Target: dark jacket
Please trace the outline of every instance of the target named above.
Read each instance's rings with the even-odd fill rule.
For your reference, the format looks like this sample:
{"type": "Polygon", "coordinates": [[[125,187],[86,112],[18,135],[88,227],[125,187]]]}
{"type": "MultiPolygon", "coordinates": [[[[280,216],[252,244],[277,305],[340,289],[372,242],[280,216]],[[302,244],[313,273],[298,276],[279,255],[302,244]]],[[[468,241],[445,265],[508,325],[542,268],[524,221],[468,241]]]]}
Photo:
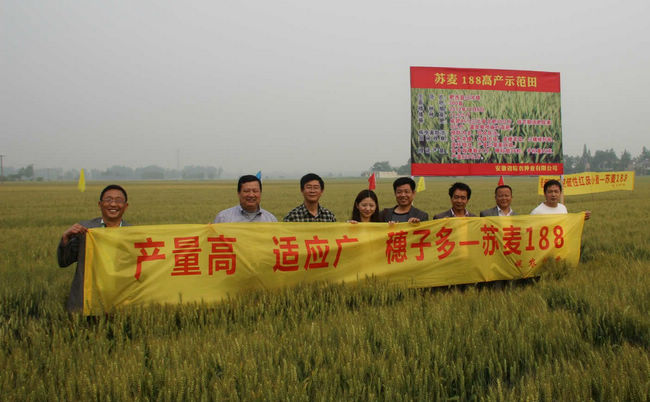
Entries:
{"type": "MultiPolygon", "coordinates": [[[[66,305],[66,309],[70,312],[81,312],[83,309],[83,300],[84,278],[85,268],[84,264],[85,260],[85,253],[86,235],[71,237],[65,247],[60,240],[57,252],[58,265],[63,268],[68,266],[77,261],[77,265],[70,292],[66,305]]],[[[93,228],[102,227],[102,218],[99,217],[94,219],[80,222],[81,225],[87,228],[93,228]]],[[[122,226],[130,226],[126,221],[122,221],[122,226]]]]}
{"type": "MultiPolygon", "coordinates": [[[[480,217],[496,216],[500,216],[498,214],[498,208],[496,205],[495,207],[480,212],[480,217]]],[[[511,214],[512,215],[516,215],[516,214],[513,210],[511,214]]]]}
{"type": "MultiPolygon", "coordinates": [[[[448,210],[443,212],[435,215],[433,219],[437,219],[450,218],[455,217],[453,214],[451,209],[448,210]]],[[[466,213],[466,217],[476,217],[476,215],[475,215],[470,212],[466,210],[467,214],[466,213]]]]}
{"type": "Polygon", "coordinates": [[[394,211],[397,206],[390,208],[386,208],[381,211],[380,216],[380,220],[384,222],[388,222],[392,220],[399,222],[407,222],[409,218],[413,217],[417,218],[421,221],[429,220],[429,217],[427,213],[418,209],[414,207],[411,207],[408,213],[402,214],[396,214],[396,216],[393,216],[394,211]],[[396,219],[390,219],[393,218],[398,218],[396,219]]]}

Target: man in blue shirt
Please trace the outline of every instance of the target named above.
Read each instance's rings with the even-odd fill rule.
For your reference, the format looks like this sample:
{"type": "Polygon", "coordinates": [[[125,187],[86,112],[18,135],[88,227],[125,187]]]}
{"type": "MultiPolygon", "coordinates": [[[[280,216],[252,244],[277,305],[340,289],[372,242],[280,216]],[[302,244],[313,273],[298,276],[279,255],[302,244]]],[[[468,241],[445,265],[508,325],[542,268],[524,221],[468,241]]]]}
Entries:
{"type": "Polygon", "coordinates": [[[278,222],[274,215],[263,209],[260,206],[262,191],[262,184],[260,179],[253,175],[244,175],[239,178],[237,190],[239,198],[240,204],[231,208],[219,212],[215,218],[213,223],[240,222],[278,222]]]}

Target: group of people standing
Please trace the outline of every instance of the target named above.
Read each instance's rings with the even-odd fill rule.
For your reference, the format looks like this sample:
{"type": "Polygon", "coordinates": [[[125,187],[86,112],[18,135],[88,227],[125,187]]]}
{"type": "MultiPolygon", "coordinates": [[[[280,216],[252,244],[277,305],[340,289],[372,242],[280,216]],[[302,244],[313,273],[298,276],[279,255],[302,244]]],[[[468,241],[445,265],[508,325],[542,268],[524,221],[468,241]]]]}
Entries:
{"type": "MultiPolygon", "coordinates": [[[[429,219],[429,215],[413,206],[415,194],[415,181],[408,177],[402,177],[394,180],[393,187],[397,204],[393,207],[384,209],[379,213],[378,200],[376,194],[371,190],[361,190],[354,202],[352,217],[349,222],[406,222],[415,223],[429,219]]],[[[460,217],[476,217],[467,208],[467,204],[471,197],[472,192],[470,187],[466,184],[461,182],[456,182],[448,190],[451,204],[451,208],[433,216],[433,219],[460,217]]],[[[530,215],[543,214],[567,214],[567,208],[560,203],[562,188],[561,183],[556,180],[551,180],[544,184],[545,201],[532,211],[530,215]]],[[[510,216],[515,214],[511,207],[512,197],[512,188],[508,185],[502,184],[495,188],[495,195],[496,206],[480,212],[479,216],[483,217],[490,216],[510,216]]],[[[586,211],[585,219],[589,219],[591,211],[586,211]]]]}
{"type": "MultiPolygon", "coordinates": [[[[67,306],[68,311],[82,310],[83,296],[85,244],[85,234],[89,228],[104,227],[117,227],[130,225],[121,218],[128,207],[128,197],[124,187],[112,184],[102,190],[98,204],[102,217],[77,223],[65,230],[60,239],[57,251],[58,264],[62,267],[78,262],[67,306]]],[[[416,184],[410,177],[400,177],[393,182],[396,203],[394,207],[380,210],[377,196],[373,190],[362,190],[357,196],[354,202],[350,223],[369,222],[385,222],[394,223],[403,222],[416,223],[429,220],[429,215],[413,206],[416,184]]],[[[257,177],[252,175],[246,175],[239,178],[237,189],[240,204],[217,213],[214,223],[237,222],[277,222],[276,216],[261,208],[262,181],[257,177]]],[[[292,210],[283,218],[283,222],[337,222],[334,213],[319,204],[325,185],[321,177],[310,172],[301,178],[300,186],[304,201],[292,210]]],[[[471,197],[471,189],[466,183],[456,182],[449,189],[451,208],[438,214],[434,215],[433,219],[476,216],[467,210],[467,204],[471,197]]],[[[562,188],[561,183],[556,180],[550,180],[544,186],[545,201],[533,210],[530,214],[567,214],[567,208],[560,203],[562,188]]],[[[480,212],[480,216],[509,216],[515,214],[510,205],[512,200],[512,188],[507,185],[499,185],[495,190],[496,206],[480,212]]],[[[589,219],[591,213],[586,210],[585,219],[589,219]]]]}
{"type": "MultiPolygon", "coordinates": [[[[377,194],[371,190],[361,190],[354,201],[351,218],[347,221],[351,223],[368,222],[385,222],[396,223],[403,222],[416,223],[429,220],[429,214],[413,206],[413,202],[416,194],[416,183],[411,177],[400,177],[393,182],[396,206],[380,210],[377,194]]],[[[213,223],[240,222],[277,222],[275,216],[260,207],[262,188],[261,180],[252,174],[239,177],[238,186],[239,205],[219,212],[213,223]]],[[[283,218],[283,222],[337,222],[334,213],[319,204],[325,185],[321,177],[313,173],[308,173],[300,179],[300,186],[304,202],[292,210],[283,218]]],[[[466,183],[456,182],[449,189],[451,208],[434,215],[433,219],[460,217],[476,217],[466,208],[473,192],[466,183]]],[[[544,186],[545,201],[533,210],[530,214],[567,214],[567,208],[559,202],[562,191],[561,183],[556,180],[550,180],[544,186]]],[[[511,207],[512,197],[512,188],[507,185],[498,185],[495,190],[496,206],[480,212],[479,216],[510,216],[515,214],[511,207]]],[[[587,210],[586,219],[591,215],[587,210]]]]}

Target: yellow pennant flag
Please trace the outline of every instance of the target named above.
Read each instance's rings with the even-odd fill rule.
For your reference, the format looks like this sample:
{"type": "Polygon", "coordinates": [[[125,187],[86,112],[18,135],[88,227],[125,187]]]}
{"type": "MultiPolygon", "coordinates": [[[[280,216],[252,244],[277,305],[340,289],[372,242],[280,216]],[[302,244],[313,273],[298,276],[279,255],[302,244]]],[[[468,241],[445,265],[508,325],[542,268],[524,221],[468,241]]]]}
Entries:
{"type": "Polygon", "coordinates": [[[80,174],[78,184],[77,186],[80,192],[85,192],[86,187],[84,170],[83,168],[80,170],[80,174]]]}
{"type": "Polygon", "coordinates": [[[416,192],[419,192],[417,193],[424,191],[426,188],[425,181],[423,176],[422,175],[419,179],[418,184],[417,182],[416,192]]]}

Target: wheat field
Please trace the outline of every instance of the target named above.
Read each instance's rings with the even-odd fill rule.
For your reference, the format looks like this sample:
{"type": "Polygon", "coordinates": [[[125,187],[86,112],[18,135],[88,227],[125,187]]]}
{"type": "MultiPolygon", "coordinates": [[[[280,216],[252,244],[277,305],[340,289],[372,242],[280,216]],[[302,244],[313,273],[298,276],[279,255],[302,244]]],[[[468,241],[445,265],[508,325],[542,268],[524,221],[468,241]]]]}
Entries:
{"type": "MultiPolygon", "coordinates": [[[[650,234],[645,213],[650,206],[650,179],[638,177],[635,190],[570,197],[565,201],[570,212],[591,209],[593,218],[585,224],[581,262],[576,270],[552,265],[536,280],[503,284],[429,289],[405,289],[370,278],[354,283],[321,283],[273,291],[256,291],[215,304],[191,304],[130,308],[108,316],[86,318],[65,313],[64,305],[75,268],[58,269],[55,248],[63,231],[74,222],[98,216],[98,193],[107,183],[89,183],[85,193],[77,192],[75,183],[1,183],[0,193],[0,399],[5,400],[367,400],[597,400],[648,401],[650,393],[650,234]]],[[[124,218],[133,224],[210,223],[217,211],[237,204],[236,181],[210,182],[125,182],[130,206],[124,218]]],[[[321,204],[335,212],[339,221],[349,219],[355,194],[368,184],[362,178],[327,180],[321,204]]],[[[280,219],[302,200],[297,181],[264,181],[262,206],[280,219]]],[[[427,178],[427,190],[416,196],[415,205],[431,215],[449,208],[447,190],[454,178],[427,178]]],[[[540,202],[534,176],[505,179],[514,188],[513,209],[526,214],[540,202]]],[[[468,207],[473,212],[492,207],[496,178],[465,178],[473,191],[468,207]]],[[[381,208],[395,205],[390,181],[377,183],[381,208]]]]}

